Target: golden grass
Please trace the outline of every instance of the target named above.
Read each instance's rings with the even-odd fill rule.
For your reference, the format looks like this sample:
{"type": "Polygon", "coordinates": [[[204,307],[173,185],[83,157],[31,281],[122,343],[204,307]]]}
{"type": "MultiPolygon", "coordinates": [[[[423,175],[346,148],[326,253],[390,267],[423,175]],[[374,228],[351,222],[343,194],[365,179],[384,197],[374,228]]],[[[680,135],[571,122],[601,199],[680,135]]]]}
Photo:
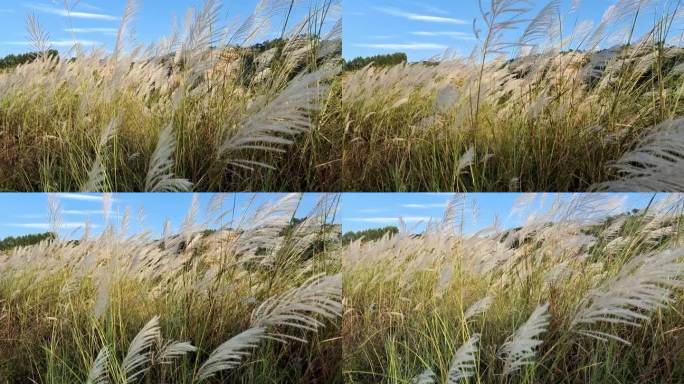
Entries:
{"type": "Polygon", "coordinates": [[[266,383],[341,383],[341,347],[338,328],[342,310],[340,264],[335,254],[336,236],[328,237],[330,215],[336,204],[336,196],[323,196],[306,220],[295,227],[288,227],[301,197],[293,194],[259,207],[244,207],[245,212],[229,221],[220,221],[238,208],[223,206],[222,195],[215,196],[207,213],[200,212],[195,201],[178,233],[166,233],[159,240],[144,232],[130,234],[125,224],[120,227],[109,226],[99,235],[85,235],[77,241],[59,239],[12,250],[0,256],[0,378],[3,383],[41,382],[46,383],[85,383],[87,378],[104,377],[108,383],[146,382],[183,383],[217,382],[266,383]],[[97,358],[101,353],[109,357],[104,360],[97,358]]]}
{"type": "Polygon", "coordinates": [[[344,348],[344,375],[347,383],[428,383],[463,382],[457,377],[471,377],[467,382],[488,383],[677,382],[682,375],[682,330],[684,301],[681,289],[684,272],[682,245],[682,197],[671,195],[635,213],[615,215],[615,196],[582,195],[573,197],[555,196],[553,208],[536,211],[521,199],[521,217],[531,217],[522,227],[505,231],[493,226],[471,236],[458,232],[459,223],[470,219],[462,197],[454,199],[450,208],[457,213],[456,226],[438,222],[419,235],[403,233],[377,241],[351,244],[342,257],[343,265],[345,312],[342,328],[344,348]]]}

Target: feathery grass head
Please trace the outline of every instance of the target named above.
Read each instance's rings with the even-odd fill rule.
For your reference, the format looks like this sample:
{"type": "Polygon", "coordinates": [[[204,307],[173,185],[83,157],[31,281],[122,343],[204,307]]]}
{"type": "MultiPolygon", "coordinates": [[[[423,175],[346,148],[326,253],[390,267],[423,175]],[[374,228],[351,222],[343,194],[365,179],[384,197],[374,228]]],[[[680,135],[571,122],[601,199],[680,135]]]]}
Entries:
{"type": "Polygon", "coordinates": [[[455,353],[450,366],[447,380],[448,384],[457,384],[463,381],[462,380],[471,378],[475,374],[476,364],[476,354],[478,350],[477,345],[480,339],[480,334],[473,334],[455,353]]]}
{"type": "Polygon", "coordinates": [[[486,296],[473,304],[465,311],[464,316],[464,320],[468,320],[479,315],[484,313],[489,308],[493,301],[493,296],[486,296]]]}
{"type": "Polygon", "coordinates": [[[109,364],[110,354],[108,346],[103,346],[96,357],[90,370],[87,377],[86,384],[109,384],[109,364]]]}
{"type": "Polygon", "coordinates": [[[651,133],[642,140],[634,150],[624,154],[612,167],[618,172],[618,179],[595,185],[595,189],[617,192],[624,191],[652,191],[675,192],[684,190],[684,173],[680,171],[684,166],[684,119],[677,119],[662,123],[652,128],[651,133]]]}
{"type": "Polygon", "coordinates": [[[526,365],[534,364],[535,350],[543,341],[537,338],[546,331],[549,324],[548,303],[537,307],[526,322],[516,330],[516,332],[501,346],[501,355],[504,360],[504,369],[503,373],[506,375],[513,373],[526,365]]]}
{"type": "MultiPolygon", "coordinates": [[[[267,299],[252,313],[252,326],[259,327],[292,327],[300,331],[316,331],[325,324],[318,317],[330,320],[338,318],[342,315],[342,306],[341,302],[342,292],[342,278],[340,274],[332,276],[314,275],[300,286],[292,289],[280,295],[267,299]]],[[[298,341],[307,342],[302,337],[284,333],[274,328],[268,335],[283,342],[289,339],[298,341]]]]}
{"type": "Polygon", "coordinates": [[[161,337],[161,331],[159,323],[159,317],[155,316],[144,326],[131,342],[125,357],[122,362],[122,369],[126,378],[126,383],[131,383],[135,382],[149,370],[153,354],[153,349],[158,341],[161,337]]]}
{"type": "Polygon", "coordinates": [[[148,192],[188,192],[192,187],[192,183],[185,179],[175,178],[173,171],[174,163],[172,158],[176,145],[176,141],[173,134],[173,124],[168,124],[164,130],[160,134],[156,148],[152,155],[146,178],[145,189],[148,192]]]}
{"type": "Polygon", "coordinates": [[[411,382],[409,383],[414,384],[431,384],[435,383],[435,378],[436,380],[435,374],[431,369],[427,368],[426,370],[412,378],[411,382]]]}
{"type": "Polygon", "coordinates": [[[681,279],[684,274],[684,265],[681,261],[684,256],[682,249],[675,249],[661,252],[646,253],[635,258],[624,265],[616,276],[607,280],[599,287],[590,291],[582,301],[582,305],[576,314],[571,325],[577,333],[605,341],[611,339],[628,344],[630,342],[614,334],[595,330],[586,329],[586,327],[600,323],[620,324],[639,327],[639,322],[650,320],[649,314],[658,309],[664,308],[672,301],[671,297],[672,289],[684,287],[684,283],[681,279]]]}
{"type": "Polygon", "coordinates": [[[266,337],[265,328],[261,327],[253,327],[233,337],[215,349],[199,369],[197,375],[198,380],[202,381],[207,379],[222,371],[236,368],[244,358],[250,355],[252,350],[257,347],[262,340],[266,337]]]}

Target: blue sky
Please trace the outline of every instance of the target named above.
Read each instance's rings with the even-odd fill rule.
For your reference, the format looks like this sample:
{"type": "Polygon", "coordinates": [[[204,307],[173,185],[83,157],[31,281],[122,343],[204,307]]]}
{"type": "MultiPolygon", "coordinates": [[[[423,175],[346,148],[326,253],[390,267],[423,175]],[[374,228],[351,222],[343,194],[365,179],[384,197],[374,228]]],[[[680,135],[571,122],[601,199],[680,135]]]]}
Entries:
{"type": "MultiPolygon", "coordinates": [[[[193,196],[198,196],[200,203],[199,222],[214,194],[204,194],[172,193],[167,194],[147,193],[120,193],[112,195],[112,205],[109,223],[120,224],[126,210],[129,210],[129,226],[131,233],[148,230],[157,235],[161,234],[167,219],[171,221],[175,230],[179,228],[192,203],[193,196]],[[144,219],[140,220],[142,209],[144,219]]],[[[48,195],[41,193],[8,193],[0,195],[0,210],[3,214],[0,220],[0,238],[24,234],[45,232],[49,230],[48,205],[48,195]]],[[[105,226],[102,194],[80,194],[66,193],[56,195],[61,211],[62,235],[69,237],[79,237],[86,221],[90,221],[94,233],[100,232],[105,226]]],[[[262,194],[234,193],[224,194],[223,211],[232,211],[235,206],[236,217],[240,217],[240,212],[248,212],[260,204],[284,196],[283,194],[262,193],[262,194]]],[[[304,194],[297,216],[305,216],[312,208],[318,198],[318,194],[304,194]]],[[[230,223],[231,215],[227,215],[225,223],[230,223]]]]}
{"type": "MultiPolygon", "coordinates": [[[[430,220],[441,220],[448,202],[454,194],[442,193],[345,193],[341,200],[342,210],[339,216],[345,231],[380,227],[388,225],[398,225],[398,218],[402,217],[410,230],[414,232],[421,232],[430,220]]],[[[510,215],[511,208],[522,194],[516,193],[467,193],[465,205],[464,233],[472,233],[491,226],[497,217],[502,228],[512,228],[520,225],[528,218],[518,215],[510,215]]],[[[645,207],[653,194],[620,194],[626,198],[625,205],[625,210],[645,207]]],[[[545,198],[540,194],[536,194],[536,198],[532,208],[544,210],[549,208],[553,199],[550,195],[545,198]]],[[[570,197],[569,193],[562,196],[570,197]]]]}
{"type": "MultiPolygon", "coordinates": [[[[31,47],[26,29],[26,15],[33,12],[49,35],[53,48],[68,52],[75,40],[81,42],[86,47],[103,45],[109,49],[113,47],[120,20],[126,6],[126,0],[69,0],[70,4],[77,3],[68,15],[63,0],[5,0],[0,3],[0,56],[30,51],[31,47]]],[[[133,23],[138,43],[152,43],[171,33],[173,17],[177,18],[180,27],[189,8],[202,9],[203,0],[138,0],[139,12],[133,23]]],[[[254,10],[258,0],[224,0],[222,10],[222,24],[227,24],[236,19],[245,20],[254,10]]],[[[299,23],[308,8],[308,1],[304,1],[296,8],[294,21],[299,23]]],[[[282,27],[282,20],[272,22],[282,27]]]]}
{"type": "MultiPolygon", "coordinates": [[[[398,218],[403,217],[410,230],[417,232],[422,230],[429,221],[441,219],[445,207],[452,194],[420,193],[348,193],[342,195],[336,222],[343,224],[343,232],[398,224],[398,218]]],[[[130,212],[130,231],[134,233],[143,230],[150,230],[156,236],[162,233],[167,218],[177,230],[191,205],[193,194],[171,194],[114,194],[110,219],[113,224],[119,223],[127,207],[130,212]],[[142,206],[144,214],[139,221],[142,206]]],[[[39,233],[49,230],[48,208],[48,198],[46,194],[0,194],[0,210],[3,214],[0,220],[0,238],[31,233],[39,233]]],[[[470,233],[491,226],[497,216],[504,229],[519,225],[527,218],[510,214],[511,208],[520,195],[512,193],[499,194],[473,193],[467,195],[466,206],[467,212],[472,212],[472,207],[476,206],[477,216],[468,215],[464,231],[470,233]]],[[[104,229],[102,194],[57,194],[61,212],[61,221],[64,227],[62,235],[69,237],[79,237],[86,220],[90,220],[94,234],[104,229]]],[[[236,212],[247,212],[263,202],[280,198],[282,194],[238,194],[225,194],[223,208],[227,211],[236,207],[236,212]]],[[[625,209],[644,207],[652,194],[626,194],[625,209]]],[[[312,193],[303,196],[297,215],[303,217],[311,210],[320,195],[312,193]]],[[[206,208],[213,194],[197,194],[201,204],[201,213],[206,208]]],[[[543,199],[537,198],[534,207],[541,207],[543,199]]],[[[545,208],[550,205],[551,198],[546,197],[545,208]]]]}
{"type": "MultiPolygon", "coordinates": [[[[343,54],[346,59],[363,56],[395,52],[407,52],[410,61],[417,61],[440,55],[448,48],[460,56],[469,56],[477,42],[473,30],[473,20],[478,17],[478,28],[483,29],[477,0],[375,0],[371,3],[365,0],[345,0],[343,12],[344,22],[344,39],[343,54]]],[[[598,24],[605,10],[617,1],[609,0],[586,0],[581,2],[577,12],[571,15],[570,11],[573,0],[562,0],[561,8],[566,18],[565,22],[569,32],[577,21],[590,20],[594,25],[598,24]]],[[[653,8],[641,17],[638,32],[643,33],[653,22],[653,8]]],[[[531,12],[524,18],[531,18],[546,5],[548,1],[531,1],[534,5],[531,12]]],[[[506,35],[513,41],[519,36],[521,31],[506,35]]],[[[657,0],[661,5],[664,0],[657,0]]],[[[485,0],[484,4],[490,3],[485,0]]]]}

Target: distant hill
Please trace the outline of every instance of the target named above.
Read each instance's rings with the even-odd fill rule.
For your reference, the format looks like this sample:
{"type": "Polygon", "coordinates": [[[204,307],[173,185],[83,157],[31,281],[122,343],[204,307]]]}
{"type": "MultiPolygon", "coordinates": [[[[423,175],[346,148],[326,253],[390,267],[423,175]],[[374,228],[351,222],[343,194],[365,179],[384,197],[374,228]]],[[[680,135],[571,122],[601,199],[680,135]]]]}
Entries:
{"type": "MultiPolygon", "coordinates": [[[[30,53],[18,54],[11,54],[6,56],[0,60],[0,70],[6,70],[11,69],[20,65],[32,62],[40,55],[40,52],[28,52],[30,53]]],[[[47,53],[48,56],[55,57],[59,57],[59,52],[56,50],[49,50],[47,53]]]]}
{"type": "Polygon", "coordinates": [[[37,244],[45,240],[52,240],[56,238],[55,234],[50,232],[45,233],[24,235],[23,236],[13,237],[11,236],[0,240],[0,252],[9,250],[16,247],[30,246],[31,245],[37,244]]]}
{"type": "MultiPolygon", "coordinates": [[[[628,48],[636,48],[632,45],[623,45],[600,50],[593,52],[589,52],[570,50],[564,51],[556,55],[561,57],[572,58],[572,65],[582,64],[582,81],[591,84],[596,84],[603,76],[608,64],[616,59],[626,59],[633,62],[637,62],[641,59],[648,60],[646,56],[652,53],[655,47],[642,47],[636,52],[628,48]]],[[[424,65],[428,66],[437,65],[438,61],[425,61],[408,63],[406,53],[399,52],[390,54],[367,57],[358,57],[352,60],[344,62],[344,71],[351,71],[359,70],[371,64],[376,67],[384,67],[407,63],[411,65],[424,65]]],[[[505,62],[503,66],[509,66],[511,71],[521,77],[526,76],[532,68],[532,64],[547,56],[543,54],[533,54],[525,56],[512,58],[505,62]]],[[[667,73],[675,69],[684,75],[684,47],[663,47],[664,52],[663,56],[665,61],[663,66],[667,73]]],[[[651,74],[647,72],[643,78],[649,78],[651,74]]],[[[564,65],[568,65],[567,60],[564,65]]]]}
{"type": "Polygon", "coordinates": [[[396,226],[387,226],[382,228],[376,228],[368,229],[360,231],[350,231],[345,233],[342,237],[342,243],[345,245],[357,240],[362,239],[362,241],[374,241],[380,239],[387,234],[396,235],[399,231],[396,226]]]}
{"type": "Polygon", "coordinates": [[[365,67],[370,64],[379,67],[388,66],[392,66],[408,62],[406,53],[400,53],[396,53],[372,56],[370,57],[358,57],[344,62],[343,67],[345,71],[351,71],[358,70],[365,67]]]}

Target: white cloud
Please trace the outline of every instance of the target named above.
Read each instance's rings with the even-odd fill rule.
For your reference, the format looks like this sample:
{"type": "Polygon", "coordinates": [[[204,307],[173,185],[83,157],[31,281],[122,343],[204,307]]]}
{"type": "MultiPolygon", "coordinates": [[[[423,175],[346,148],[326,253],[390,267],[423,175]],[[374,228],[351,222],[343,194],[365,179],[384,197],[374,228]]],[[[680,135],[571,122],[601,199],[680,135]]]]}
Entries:
{"type": "Polygon", "coordinates": [[[426,22],[447,24],[466,25],[470,25],[470,22],[465,20],[459,19],[440,16],[436,16],[420,14],[409,12],[404,11],[396,8],[380,7],[373,7],[373,9],[392,16],[401,17],[409,20],[426,22]]]}
{"type": "Polygon", "coordinates": [[[78,215],[82,216],[99,215],[104,215],[104,211],[102,210],[62,210],[61,213],[65,215],[78,215]]]}
{"type": "Polygon", "coordinates": [[[445,208],[449,205],[448,204],[447,202],[443,203],[429,204],[403,204],[400,206],[404,208],[415,209],[422,209],[441,208],[445,208]]]}
{"type": "Polygon", "coordinates": [[[106,14],[74,11],[67,11],[66,9],[56,8],[49,7],[40,5],[35,5],[31,7],[42,12],[53,14],[64,17],[99,20],[108,20],[115,21],[119,19],[114,16],[106,14]]]}
{"type": "Polygon", "coordinates": [[[444,50],[450,47],[446,45],[441,44],[421,43],[407,43],[405,44],[355,44],[356,47],[367,48],[381,49],[394,50],[444,50]]]}
{"type": "Polygon", "coordinates": [[[416,36],[437,37],[449,37],[464,40],[475,40],[474,36],[468,33],[456,31],[414,31],[409,33],[416,36]]]}
{"type": "MultiPolygon", "coordinates": [[[[84,201],[97,202],[103,202],[103,195],[101,194],[74,193],[57,193],[56,196],[61,199],[68,200],[84,201]]],[[[114,201],[114,199],[111,200],[114,201]]]]}
{"type": "MultiPolygon", "coordinates": [[[[45,230],[51,230],[51,223],[39,222],[41,223],[35,222],[37,223],[8,223],[3,225],[18,228],[30,229],[45,230]]],[[[75,229],[84,228],[87,224],[84,222],[64,222],[60,224],[60,229],[75,229]]],[[[90,224],[90,228],[98,228],[99,226],[94,224],[90,224]]]]}
{"type": "MultiPolygon", "coordinates": [[[[47,41],[46,43],[48,46],[62,48],[69,48],[79,44],[83,46],[92,46],[102,44],[98,41],[84,40],[53,40],[51,41],[47,41]]],[[[31,41],[7,41],[3,44],[11,45],[26,46],[31,46],[35,43],[31,41]]]]}
{"type": "Polygon", "coordinates": [[[118,29],[114,28],[66,28],[65,31],[71,33],[95,33],[116,34],[118,29]]]}
{"type": "MultiPolygon", "coordinates": [[[[63,215],[82,216],[104,216],[104,210],[85,210],[61,209],[59,213],[63,215]]],[[[20,215],[16,215],[17,218],[26,219],[46,219],[48,214],[22,214],[20,215]]],[[[110,217],[119,217],[120,215],[114,212],[110,212],[110,217]]]]}
{"type": "MultiPolygon", "coordinates": [[[[356,217],[343,219],[347,221],[358,222],[373,223],[380,224],[399,223],[399,217],[362,217],[364,218],[356,217]]],[[[428,222],[437,218],[426,216],[406,216],[402,218],[405,223],[413,223],[428,222]]]]}

